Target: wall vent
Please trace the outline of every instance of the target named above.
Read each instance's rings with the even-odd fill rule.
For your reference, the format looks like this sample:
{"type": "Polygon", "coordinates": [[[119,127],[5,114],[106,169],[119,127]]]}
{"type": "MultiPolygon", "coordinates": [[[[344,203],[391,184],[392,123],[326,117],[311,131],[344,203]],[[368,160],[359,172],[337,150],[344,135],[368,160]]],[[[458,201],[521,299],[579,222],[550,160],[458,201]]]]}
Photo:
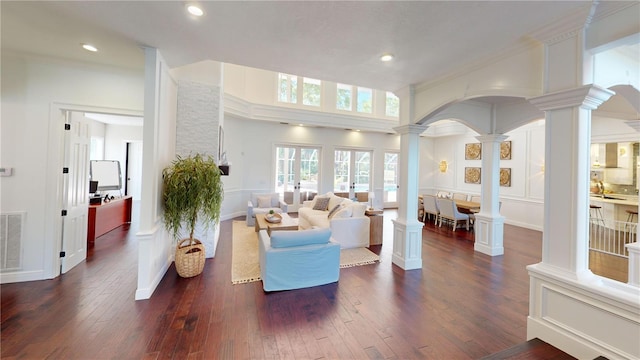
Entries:
{"type": "Polygon", "coordinates": [[[4,213],[0,214],[0,271],[3,272],[18,270],[22,268],[22,238],[25,213],[23,212],[14,212],[10,213],[4,213]]]}

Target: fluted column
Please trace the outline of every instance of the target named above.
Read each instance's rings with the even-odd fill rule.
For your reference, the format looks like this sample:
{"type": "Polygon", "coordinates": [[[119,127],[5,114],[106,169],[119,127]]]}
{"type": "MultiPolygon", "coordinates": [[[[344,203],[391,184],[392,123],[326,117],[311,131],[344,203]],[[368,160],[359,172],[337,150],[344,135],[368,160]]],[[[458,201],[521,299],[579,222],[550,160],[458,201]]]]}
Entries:
{"type": "Polygon", "coordinates": [[[475,230],[475,240],[474,249],[485,254],[493,256],[504,254],[503,239],[504,217],[500,215],[499,208],[499,185],[500,181],[499,177],[500,167],[500,145],[508,137],[499,133],[475,137],[482,143],[482,162],[481,185],[482,196],[481,211],[475,215],[474,232],[475,230]]]}

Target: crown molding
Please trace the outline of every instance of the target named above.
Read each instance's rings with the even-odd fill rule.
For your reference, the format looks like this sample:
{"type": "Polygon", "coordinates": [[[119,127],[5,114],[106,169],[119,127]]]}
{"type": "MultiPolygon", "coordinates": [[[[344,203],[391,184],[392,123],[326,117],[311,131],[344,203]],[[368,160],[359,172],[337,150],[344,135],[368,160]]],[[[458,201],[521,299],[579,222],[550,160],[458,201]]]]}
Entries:
{"type": "Polygon", "coordinates": [[[251,103],[245,100],[226,93],[224,95],[224,112],[237,117],[256,120],[282,123],[301,124],[307,126],[347,129],[356,129],[361,131],[380,132],[388,133],[393,132],[393,126],[397,125],[398,121],[373,118],[361,116],[351,116],[338,113],[331,113],[286,107],[251,103]]]}
{"type": "Polygon", "coordinates": [[[616,93],[592,84],[589,84],[584,86],[577,88],[551,93],[536,97],[527,99],[533,105],[544,111],[575,107],[579,106],[585,109],[594,110],[616,93]]]}

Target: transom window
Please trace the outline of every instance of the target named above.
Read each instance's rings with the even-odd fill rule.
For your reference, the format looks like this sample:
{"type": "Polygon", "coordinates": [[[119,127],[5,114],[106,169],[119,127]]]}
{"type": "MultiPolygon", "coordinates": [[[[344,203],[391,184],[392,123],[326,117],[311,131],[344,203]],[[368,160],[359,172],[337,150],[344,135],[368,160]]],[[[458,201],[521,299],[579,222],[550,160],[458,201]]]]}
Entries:
{"type": "Polygon", "coordinates": [[[369,88],[357,87],[357,111],[364,113],[373,113],[373,90],[369,88]]]}
{"type": "Polygon", "coordinates": [[[298,104],[300,99],[304,105],[313,106],[321,106],[321,80],[303,77],[301,83],[299,80],[299,76],[280,73],[278,75],[278,101],[286,103],[298,104]]]}
{"type": "Polygon", "coordinates": [[[352,111],[352,100],[353,86],[344,84],[337,83],[336,106],[338,110],[352,111]]]}
{"type": "Polygon", "coordinates": [[[385,113],[386,116],[391,117],[399,117],[399,98],[396,96],[391,92],[386,92],[385,113]]]}

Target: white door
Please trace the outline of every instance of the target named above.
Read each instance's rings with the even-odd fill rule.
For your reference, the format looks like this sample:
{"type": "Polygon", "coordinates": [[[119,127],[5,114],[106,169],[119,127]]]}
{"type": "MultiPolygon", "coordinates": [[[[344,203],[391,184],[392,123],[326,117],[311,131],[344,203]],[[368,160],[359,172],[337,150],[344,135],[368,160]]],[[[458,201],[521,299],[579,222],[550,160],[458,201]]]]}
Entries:
{"type": "Polygon", "coordinates": [[[275,191],[281,194],[281,196],[288,205],[288,212],[297,212],[303,201],[316,195],[318,190],[320,148],[293,146],[278,146],[276,149],[276,159],[275,191]]]}
{"type": "Polygon", "coordinates": [[[68,170],[64,177],[63,186],[63,200],[62,209],[67,212],[62,218],[62,251],[65,255],[61,259],[61,273],[65,273],[86,259],[87,229],[88,223],[89,165],[90,143],[90,121],[81,113],[75,113],[67,112],[66,117],[66,124],[71,126],[65,133],[65,143],[64,168],[68,170]]]}
{"type": "Polygon", "coordinates": [[[334,193],[341,193],[348,192],[348,198],[352,199],[356,198],[360,199],[364,197],[368,199],[368,193],[371,189],[372,169],[372,162],[371,164],[372,155],[372,151],[346,150],[337,149],[334,154],[334,193]],[[363,194],[367,196],[357,196],[363,194]]]}
{"type": "Polygon", "coordinates": [[[141,199],[141,187],[142,165],[142,142],[129,142],[127,145],[127,158],[126,181],[126,195],[131,195],[133,200],[137,201],[141,199]]]}
{"type": "Polygon", "coordinates": [[[398,204],[397,195],[398,195],[399,173],[398,169],[399,161],[399,152],[385,152],[384,165],[384,184],[383,203],[385,208],[397,208],[398,204]]]}

